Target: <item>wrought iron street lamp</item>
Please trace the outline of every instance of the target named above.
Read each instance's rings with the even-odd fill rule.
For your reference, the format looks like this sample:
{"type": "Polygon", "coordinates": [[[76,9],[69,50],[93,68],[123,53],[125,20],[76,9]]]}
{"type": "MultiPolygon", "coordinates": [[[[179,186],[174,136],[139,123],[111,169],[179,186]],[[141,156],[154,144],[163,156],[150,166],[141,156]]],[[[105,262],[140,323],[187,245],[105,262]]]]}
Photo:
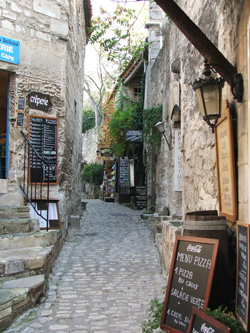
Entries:
{"type": "Polygon", "coordinates": [[[217,125],[218,120],[221,116],[221,103],[222,89],[224,85],[224,79],[220,77],[215,79],[211,75],[211,69],[210,63],[209,65],[206,59],[204,63],[204,68],[202,73],[204,77],[194,81],[192,85],[196,93],[199,105],[201,112],[203,118],[212,129],[213,134],[214,130],[216,123],[217,125]]]}
{"type": "Polygon", "coordinates": [[[164,122],[158,122],[155,126],[164,137],[167,143],[170,150],[172,150],[167,138],[165,134],[165,127],[164,122]]]}

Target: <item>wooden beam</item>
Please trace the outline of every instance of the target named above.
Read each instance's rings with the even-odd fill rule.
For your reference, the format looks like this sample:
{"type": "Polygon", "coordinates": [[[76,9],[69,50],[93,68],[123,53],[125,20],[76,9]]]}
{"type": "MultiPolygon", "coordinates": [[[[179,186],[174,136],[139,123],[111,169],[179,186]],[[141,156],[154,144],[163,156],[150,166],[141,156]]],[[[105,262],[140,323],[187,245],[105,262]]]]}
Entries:
{"type": "Polygon", "coordinates": [[[173,0],[154,0],[164,11],[175,24],[178,28],[187,38],[193,45],[208,61],[208,63],[213,64],[212,66],[225,80],[225,81],[231,85],[234,79],[234,76],[237,72],[236,68],[232,65],[216,47],[199,28],[173,0]],[[221,65],[219,66],[215,64],[221,65]]]}

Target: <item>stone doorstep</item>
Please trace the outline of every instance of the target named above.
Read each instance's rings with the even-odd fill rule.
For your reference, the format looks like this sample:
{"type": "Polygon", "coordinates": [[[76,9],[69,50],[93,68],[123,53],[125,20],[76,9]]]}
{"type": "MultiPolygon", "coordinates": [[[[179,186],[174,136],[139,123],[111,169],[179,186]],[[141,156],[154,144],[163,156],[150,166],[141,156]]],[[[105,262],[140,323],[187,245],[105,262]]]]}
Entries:
{"type": "Polygon", "coordinates": [[[21,234],[11,235],[13,234],[4,235],[0,236],[0,251],[8,250],[25,248],[34,247],[45,247],[53,245],[56,243],[60,236],[60,230],[49,230],[48,232],[44,230],[31,234],[21,234]]]}
{"type": "Polygon", "coordinates": [[[11,218],[15,217],[22,218],[29,218],[29,207],[27,206],[12,206],[14,207],[6,206],[0,206],[0,218],[11,218]]]}
{"type": "Polygon", "coordinates": [[[50,263],[52,255],[53,246],[46,247],[36,247],[17,249],[1,251],[0,254],[0,271],[2,279],[9,279],[13,278],[13,276],[27,273],[27,272],[38,269],[45,271],[47,267],[50,263]]]}
{"type": "Polygon", "coordinates": [[[31,308],[36,303],[38,299],[45,291],[45,279],[43,275],[34,276],[18,279],[4,282],[0,291],[0,330],[8,327],[13,321],[16,317],[20,315],[29,308],[31,308]]]}
{"type": "Polygon", "coordinates": [[[19,233],[21,233],[30,232],[31,230],[30,224],[27,218],[0,218],[0,234],[19,233]]]}

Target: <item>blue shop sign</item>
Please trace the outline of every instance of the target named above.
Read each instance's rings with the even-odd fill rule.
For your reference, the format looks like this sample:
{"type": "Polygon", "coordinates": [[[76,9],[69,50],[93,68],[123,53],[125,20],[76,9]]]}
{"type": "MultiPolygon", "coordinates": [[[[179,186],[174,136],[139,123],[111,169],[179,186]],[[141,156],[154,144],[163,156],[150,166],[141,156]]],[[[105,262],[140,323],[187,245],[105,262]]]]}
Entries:
{"type": "Polygon", "coordinates": [[[19,64],[20,54],[20,42],[6,37],[0,36],[0,60],[2,61],[9,62],[15,64],[19,64]]]}

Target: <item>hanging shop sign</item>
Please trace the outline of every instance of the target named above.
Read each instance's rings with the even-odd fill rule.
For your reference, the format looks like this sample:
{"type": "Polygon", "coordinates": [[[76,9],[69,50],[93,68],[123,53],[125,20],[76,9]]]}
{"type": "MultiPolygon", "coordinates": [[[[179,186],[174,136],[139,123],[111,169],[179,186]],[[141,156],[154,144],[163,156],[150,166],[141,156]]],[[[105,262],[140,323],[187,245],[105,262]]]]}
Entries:
{"type": "Polygon", "coordinates": [[[108,157],[112,157],[113,155],[112,150],[109,148],[101,148],[101,156],[108,157]]]}
{"type": "Polygon", "coordinates": [[[15,64],[19,64],[20,58],[20,42],[16,40],[11,39],[6,37],[0,36],[0,60],[6,62],[12,63],[15,64]]]}
{"type": "Polygon", "coordinates": [[[131,142],[141,142],[142,140],[142,131],[138,130],[130,130],[126,131],[126,141],[131,142]]]}
{"type": "Polygon", "coordinates": [[[28,96],[28,103],[30,107],[30,108],[42,111],[47,112],[49,111],[52,105],[50,101],[50,96],[48,95],[37,92],[32,91],[28,96]]]}

